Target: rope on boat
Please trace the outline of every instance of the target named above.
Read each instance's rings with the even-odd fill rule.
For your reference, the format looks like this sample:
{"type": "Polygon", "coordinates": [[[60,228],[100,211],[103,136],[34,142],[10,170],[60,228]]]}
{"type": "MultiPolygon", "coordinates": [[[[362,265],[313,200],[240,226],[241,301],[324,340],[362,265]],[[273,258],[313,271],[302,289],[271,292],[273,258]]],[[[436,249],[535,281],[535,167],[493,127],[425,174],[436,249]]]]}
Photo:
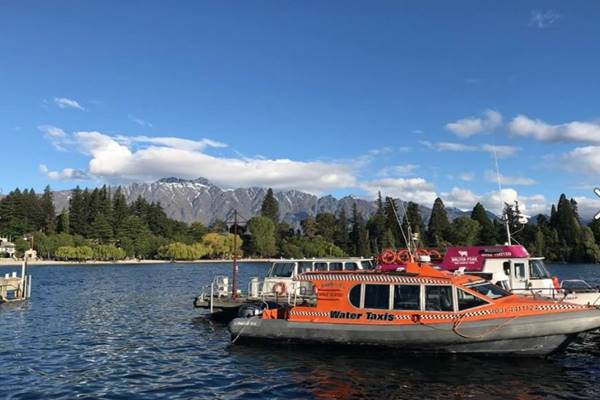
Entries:
{"type": "Polygon", "coordinates": [[[418,322],[419,324],[435,330],[448,332],[451,331],[457,335],[467,339],[479,339],[483,338],[496,331],[508,324],[520,316],[515,316],[508,319],[497,325],[492,327],[486,331],[479,335],[470,336],[463,333],[458,330],[458,328],[464,320],[460,316],[454,320],[452,327],[450,330],[435,327],[435,326],[425,323],[421,320],[418,322]]]}
{"type": "Polygon", "coordinates": [[[458,318],[453,324],[452,331],[456,334],[464,338],[471,339],[480,339],[485,337],[490,334],[495,332],[519,317],[520,316],[514,316],[491,328],[479,335],[472,336],[464,334],[458,331],[458,327],[459,327],[463,320],[464,319],[458,318]]]}
{"type": "Polygon", "coordinates": [[[233,338],[231,343],[234,344],[239,338],[243,332],[244,330],[248,325],[244,325],[240,330],[240,331],[234,339],[233,338]]]}

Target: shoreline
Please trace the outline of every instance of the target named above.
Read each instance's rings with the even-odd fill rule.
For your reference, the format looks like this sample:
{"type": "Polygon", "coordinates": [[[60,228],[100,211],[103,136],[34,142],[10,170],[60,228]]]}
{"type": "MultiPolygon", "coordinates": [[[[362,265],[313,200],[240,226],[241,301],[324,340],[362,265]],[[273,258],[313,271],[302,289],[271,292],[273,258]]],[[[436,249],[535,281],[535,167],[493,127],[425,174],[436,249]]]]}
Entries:
{"type": "MultiPolygon", "coordinates": [[[[87,261],[83,262],[75,261],[43,260],[28,261],[28,266],[38,266],[71,265],[75,266],[80,265],[112,265],[116,264],[125,265],[139,265],[162,264],[206,264],[223,263],[232,264],[233,260],[229,259],[191,260],[179,260],[175,261],[165,260],[144,259],[142,260],[133,259],[129,260],[105,261],[87,261]]],[[[5,259],[0,259],[0,267],[7,266],[21,266],[23,260],[5,259]]],[[[272,259],[239,259],[237,263],[268,263],[272,261],[272,259]]]]}

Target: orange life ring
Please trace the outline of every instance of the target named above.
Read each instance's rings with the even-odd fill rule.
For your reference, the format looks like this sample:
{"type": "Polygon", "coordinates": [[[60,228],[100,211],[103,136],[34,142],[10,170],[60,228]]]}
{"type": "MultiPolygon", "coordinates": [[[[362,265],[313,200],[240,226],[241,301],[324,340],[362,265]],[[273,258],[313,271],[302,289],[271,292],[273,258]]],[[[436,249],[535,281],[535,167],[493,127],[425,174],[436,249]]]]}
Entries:
{"type": "Polygon", "coordinates": [[[287,288],[284,282],[276,282],[272,289],[273,293],[274,293],[279,296],[286,295],[287,293],[287,288]]]}
{"type": "Polygon", "coordinates": [[[380,257],[382,263],[385,264],[392,264],[394,263],[396,259],[396,255],[394,251],[390,249],[385,249],[382,253],[380,257]]]}
{"type": "Polygon", "coordinates": [[[404,249],[405,250],[401,250],[397,251],[395,261],[399,264],[404,264],[408,263],[411,259],[411,255],[408,250],[404,249]]]}
{"type": "Polygon", "coordinates": [[[439,251],[434,249],[429,251],[429,254],[432,260],[441,260],[442,258],[442,257],[439,251]]]}
{"type": "Polygon", "coordinates": [[[418,256],[426,256],[430,255],[430,252],[426,249],[417,249],[416,254],[418,256]]]}

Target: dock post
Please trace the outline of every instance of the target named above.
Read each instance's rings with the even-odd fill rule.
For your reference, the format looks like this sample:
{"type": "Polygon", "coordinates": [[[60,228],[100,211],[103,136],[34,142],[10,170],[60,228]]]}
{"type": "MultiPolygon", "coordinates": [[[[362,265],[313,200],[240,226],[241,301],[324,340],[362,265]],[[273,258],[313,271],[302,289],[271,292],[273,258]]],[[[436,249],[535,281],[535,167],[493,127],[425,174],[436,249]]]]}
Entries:
{"type": "Polygon", "coordinates": [[[24,259],[21,266],[21,278],[20,297],[22,298],[26,298],[26,259],[24,259]]]}
{"type": "Polygon", "coordinates": [[[31,282],[32,278],[31,275],[28,275],[27,278],[27,298],[30,298],[31,294],[31,282]]]}
{"type": "Polygon", "coordinates": [[[214,279],[212,283],[211,282],[210,299],[210,311],[211,315],[213,313],[214,291],[214,279]]]}

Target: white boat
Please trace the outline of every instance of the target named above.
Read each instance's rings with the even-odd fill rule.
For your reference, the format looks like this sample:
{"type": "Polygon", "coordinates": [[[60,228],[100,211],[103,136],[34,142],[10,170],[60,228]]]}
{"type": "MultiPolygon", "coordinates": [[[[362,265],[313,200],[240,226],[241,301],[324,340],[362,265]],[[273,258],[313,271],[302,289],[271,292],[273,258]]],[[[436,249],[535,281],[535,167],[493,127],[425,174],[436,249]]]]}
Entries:
{"type": "Polygon", "coordinates": [[[262,280],[257,277],[252,277],[248,284],[246,292],[233,287],[233,278],[230,283],[229,276],[219,275],[214,277],[210,285],[205,286],[194,301],[194,307],[208,309],[212,318],[223,320],[229,320],[236,317],[244,305],[264,305],[271,303],[297,304],[308,301],[315,296],[305,282],[297,280],[298,275],[305,272],[327,272],[372,270],[375,266],[372,258],[346,257],[345,258],[273,259],[265,276],[262,280]]]}
{"type": "Polygon", "coordinates": [[[497,245],[487,246],[449,247],[442,260],[438,265],[439,269],[478,275],[516,294],[550,298],[555,300],[578,304],[600,306],[600,289],[593,287],[583,280],[567,280],[559,281],[557,277],[553,277],[547,269],[543,257],[531,257],[523,245],[497,245]]]}

